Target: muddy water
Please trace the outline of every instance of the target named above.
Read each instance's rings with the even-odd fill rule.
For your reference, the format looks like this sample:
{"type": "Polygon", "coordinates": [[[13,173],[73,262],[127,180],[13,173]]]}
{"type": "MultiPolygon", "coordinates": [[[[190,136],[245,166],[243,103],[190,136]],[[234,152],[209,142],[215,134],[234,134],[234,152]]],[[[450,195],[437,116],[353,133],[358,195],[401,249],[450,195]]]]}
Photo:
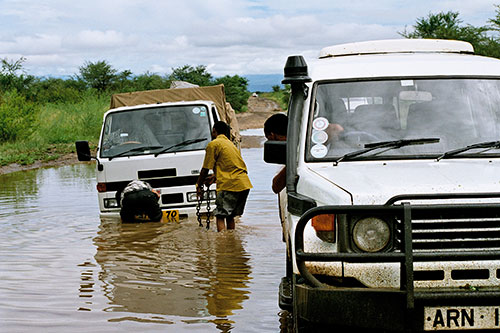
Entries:
{"type": "Polygon", "coordinates": [[[262,149],[242,149],[253,186],[245,212],[233,232],[215,233],[213,226],[209,231],[199,227],[195,219],[183,220],[179,223],[122,224],[116,219],[100,219],[95,188],[94,166],[82,164],[14,173],[0,176],[0,332],[114,332],[119,331],[166,332],[286,332],[289,321],[287,314],[279,310],[277,292],[280,279],[284,273],[284,251],[276,207],[276,198],[270,190],[271,179],[278,167],[262,163],[262,149]]]}

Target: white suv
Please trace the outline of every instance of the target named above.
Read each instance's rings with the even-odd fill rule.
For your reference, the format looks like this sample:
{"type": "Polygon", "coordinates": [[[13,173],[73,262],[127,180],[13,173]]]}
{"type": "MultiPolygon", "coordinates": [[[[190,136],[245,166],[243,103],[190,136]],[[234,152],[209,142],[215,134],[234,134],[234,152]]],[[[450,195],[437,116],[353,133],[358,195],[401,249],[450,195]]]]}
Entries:
{"type": "Polygon", "coordinates": [[[286,196],[280,202],[287,210],[282,222],[287,249],[287,274],[280,287],[280,307],[293,311],[296,328],[319,325],[351,326],[392,330],[500,329],[500,60],[475,55],[471,45],[461,41],[400,39],[354,43],[323,48],[318,59],[307,64],[302,56],[288,57],[283,83],[291,84],[292,91],[288,114],[288,136],[286,144],[270,141],[265,143],[264,159],[270,163],[287,164],[286,196]]]}

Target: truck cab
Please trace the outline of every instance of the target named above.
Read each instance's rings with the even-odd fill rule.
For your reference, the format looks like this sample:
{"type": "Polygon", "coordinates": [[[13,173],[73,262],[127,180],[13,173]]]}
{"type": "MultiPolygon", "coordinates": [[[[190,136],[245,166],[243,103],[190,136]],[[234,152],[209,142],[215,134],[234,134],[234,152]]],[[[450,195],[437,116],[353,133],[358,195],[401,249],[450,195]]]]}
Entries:
{"type": "Polygon", "coordinates": [[[283,235],[287,251],[287,273],[280,286],[280,306],[293,312],[296,329],[325,325],[346,326],[393,331],[415,331],[465,329],[500,329],[500,60],[476,55],[470,43],[447,40],[411,40],[402,39],[364,42],[330,46],[322,49],[317,60],[307,61],[301,56],[290,56],[286,62],[284,82],[292,85],[288,116],[288,135],[286,143],[267,141],[264,146],[265,162],[287,165],[287,186],[281,195],[283,235]]]}
{"type": "MultiPolygon", "coordinates": [[[[160,192],[159,204],[166,217],[176,220],[180,217],[194,216],[197,212],[197,198],[195,185],[203,162],[206,146],[211,140],[211,132],[214,122],[221,120],[228,122],[232,128],[234,141],[238,141],[239,132],[232,108],[225,100],[223,85],[218,86],[185,88],[119,94],[112,97],[111,109],[104,114],[103,123],[96,159],[97,187],[101,216],[118,216],[120,209],[119,201],[116,196],[131,180],[138,179],[148,182],[154,189],[160,192]]],[[[198,214],[207,212],[207,200],[215,207],[215,186],[205,193],[205,201],[198,214]]],[[[88,143],[76,142],[80,160],[90,159],[88,143]],[[84,148],[83,153],[79,146],[84,148]]]]}

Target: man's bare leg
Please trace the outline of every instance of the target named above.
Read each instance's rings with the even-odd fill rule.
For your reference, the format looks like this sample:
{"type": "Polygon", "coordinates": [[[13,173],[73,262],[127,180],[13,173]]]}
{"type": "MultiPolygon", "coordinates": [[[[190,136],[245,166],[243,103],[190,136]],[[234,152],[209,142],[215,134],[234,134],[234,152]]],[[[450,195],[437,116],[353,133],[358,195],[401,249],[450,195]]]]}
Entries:
{"type": "Polygon", "coordinates": [[[226,229],[225,222],[225,221],[224,217],[216,217],[217,229],[218,232],[222,231],[226,229]]]}
{"type": "Polygon", "coordinates": [[[227,217],[226,220],[227,225],[227,229],[230,230],[235,229],[235,222],[234,217],[227,217]]]}

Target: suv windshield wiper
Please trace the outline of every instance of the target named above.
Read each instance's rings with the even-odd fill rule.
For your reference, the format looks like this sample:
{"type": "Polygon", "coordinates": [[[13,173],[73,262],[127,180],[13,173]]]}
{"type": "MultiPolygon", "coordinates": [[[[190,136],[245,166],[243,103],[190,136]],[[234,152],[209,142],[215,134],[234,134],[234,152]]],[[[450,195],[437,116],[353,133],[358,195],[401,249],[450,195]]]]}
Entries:
{"type": "Polygon", "coordinates": [[[125,155],[131,152],[142,151],[162,148],[164,146],[154,145],[150,145],[148,146],[143,146],[132,148],[115,155],[109,157],[109,160],[111,160],[116,157],[120,157],[125,155]]]}
{"type": "Polygon", "coordinates": [[[419,138],[417,139],[405,139],[389,141],[378,142],[366,144],[364,146],[365,148],[360,150],[349,153],[346,154],[334,161],[334,165],[336,165],[341,161],[345,160],[349,160],[360,155],[367,153],[376,149],[384,148],[388,148],[392,149],[396,148],[400,148],[404,146],[425,144],[436,143],[440,141],[440,138],[419,138]]]}
{"type": "Polygon", "coordinates": [[[177,147],[184,146],[200,142],[205,141],[208,139],[206,138],[200,138],[196,139],[193,139],[187,140],[171,146],[165,148],[154,154],[156,158],[158,155],[166,152],[173,148],[177,147]]]}
{"type": "Polygon", "coordinates": [[[486,148],[487,150],[496,149],[500,149],[500,141],[491,141],[489,142],[483,142],[471,145],[461,148],[445,152],[440,156],[437,159],[437,161],[454,156],[461,153],[469,150],[476,149],[486,148]]]}

